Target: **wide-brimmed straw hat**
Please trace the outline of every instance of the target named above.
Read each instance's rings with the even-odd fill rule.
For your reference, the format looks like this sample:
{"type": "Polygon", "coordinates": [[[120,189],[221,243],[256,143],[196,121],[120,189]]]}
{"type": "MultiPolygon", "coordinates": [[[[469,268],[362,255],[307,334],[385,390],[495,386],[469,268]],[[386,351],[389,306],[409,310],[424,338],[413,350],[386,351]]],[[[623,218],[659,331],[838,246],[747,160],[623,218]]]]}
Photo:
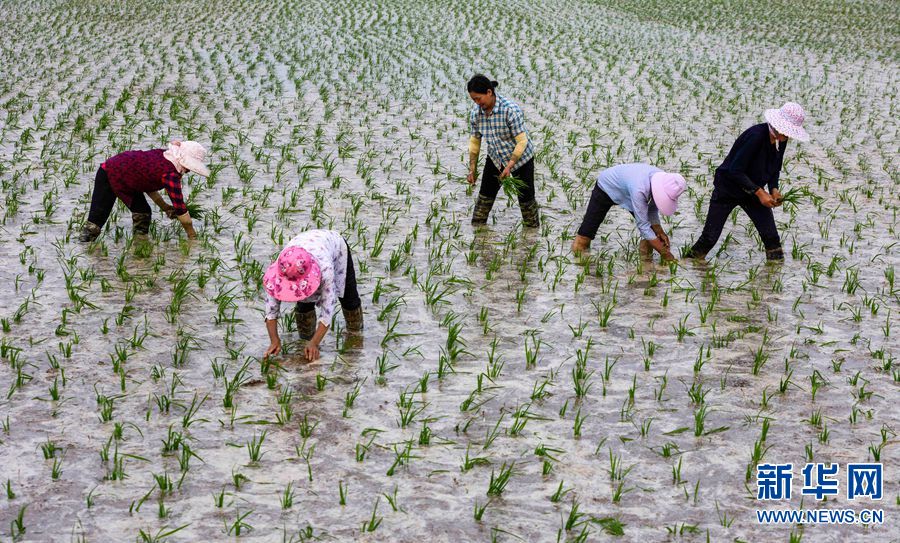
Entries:
{"type": "Polygon", "coordinates": [[[668,216],[673,214],[677,208],[677,201],[680,196],[686,189],[686,182],[683,176],[675,173],[661,172],[656,172],[651,177],[651,190],[654,202],[657,208],[662,215],[668,216]]]}
{"type": "Polygon", "coordinates": [[[296,302],[310,297],[318,288],[321,282],[321,270],[315,258],[306,250],[298,246],[292,246],[284,249],[275,262],[270,265],[263,277],[263,285],[267,293],[278,300],[288,302],[296,302]]]}
{"type": "Polygon", "coordinates": [[[166,158],[175,164],[204,177],[208,177],[210,172],[205,163],[207,151],[203,145],[197,142],[188,140],[189,141],[175,142],[170,143],[164,154],[166,158]]]}
{"type": "Polygon", "coordinates": [[[805,113],[803,109],[799,104],[791,102],[786,102],[780,109],[769,109],[765,110],[765,117],[768,123],[776,130],[780,133],[790,138],[805,142],[809,141],[809,135],[802,126],[805,118],[805,113]]]}

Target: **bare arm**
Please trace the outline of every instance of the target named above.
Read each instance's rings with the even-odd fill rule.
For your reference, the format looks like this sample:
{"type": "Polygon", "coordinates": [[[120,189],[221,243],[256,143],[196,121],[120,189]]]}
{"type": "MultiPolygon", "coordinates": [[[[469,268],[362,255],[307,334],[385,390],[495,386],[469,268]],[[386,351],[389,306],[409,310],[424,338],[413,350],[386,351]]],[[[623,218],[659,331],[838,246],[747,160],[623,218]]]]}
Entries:
{"type": "Polygon", "coordinates": [[[270,342],[269,348],[265,351],[264,358],[270,356],[279,354],[281,350],[281,343],[277,328],[277,319],[266,319],[265,323],[270,342]]]}
{"type": "Polygon", "coordinates": [[[165,212],[174,208],[165,202],[162,196],[159,191],[153,191],[147,193],[151,200],[158,206],[161,211],[165,212]]]}
{"type": "Polygon", "coordinates": [[[308,342],[304,349],[305,355],[309,361],[314,361],[318,359],[320,355],[319,346],[329,327],[319,321],[316,331],[313,336],[308,342]]]}

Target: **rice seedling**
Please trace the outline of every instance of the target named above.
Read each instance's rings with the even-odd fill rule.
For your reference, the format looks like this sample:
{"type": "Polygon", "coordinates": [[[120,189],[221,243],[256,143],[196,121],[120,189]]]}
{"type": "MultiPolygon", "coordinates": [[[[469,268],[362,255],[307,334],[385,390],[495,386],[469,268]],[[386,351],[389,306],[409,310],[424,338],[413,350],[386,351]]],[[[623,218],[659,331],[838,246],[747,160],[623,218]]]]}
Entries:
{"type": "Polygon", "coordinates": [[[495,470],[492,470],[489,485],[487,491],[487,496],[499,496],[503,493],[511,478],[515,466],[515,462],[509,463],[504,462],[501,466],[499,472],[495,474],[495,470]]]}
{"type": "Polygon", "coordinates": [[[575,438],[581,437],[581,432],[583,424],[586,419],[588,415],[581,416],[581,410],[580,408],[576,413],[574,421],[573,432],[575,438]]]}
{"type": "Polygon", "coordinates": [[[347,504],[348,486],[344,484],[343,479],[338,482],[339,505],[344,506],[347,504]]]}
{"type": "Polygon", "coordinates": [[[311,437],[316,427],[318,426],[319,422],[314,419],[311,423],[308,414],[304,414],[303,418],[299,423],[299,433],[301,437],[305,440],[311,437]]]}
{"type": "Polygon", "coordinates": [[[380,500],[380,496],[376,498],[376,500],[372,512],[371,516],[368,521],[364,522],[362,526],[362,532],[374,532],[380,525],[383,519],[382,517],[377,517],[377,513],[378,505],[380,500]]]}
{"type": "Polygon", "coordinates": [[[245,444],[251,464],[257,464],[265,453],[260,450],[268,432],[264,431],[257,437],[255,433],[249,442],[245,444]]]}
{"type": "Polygon", "coordinates": [[[20,540],[25,534],[27,530],[24,521],[25,512],[27,508],[27,504],[20,507],[16,516],[10,523],[10,535],[14,541],[20,540]]]}
{"type": "Polygon", "coordinates": [[[253,530],[253,527],[244,520],[254,512],[252,510],[242,513],[238,510],[235,514],[235,518],[232,522],[224,521],[224,530],[227,536],[233,535],[239,537],[249,531],[253,530]]]}
{"type": "Polygon", "coordinates": [[[293,505],[295,495],[295,491],[293,487],[293,481],[290,481],[280,495],[280,502],[282,510],[286,510],[290,509],[293,505]]]}

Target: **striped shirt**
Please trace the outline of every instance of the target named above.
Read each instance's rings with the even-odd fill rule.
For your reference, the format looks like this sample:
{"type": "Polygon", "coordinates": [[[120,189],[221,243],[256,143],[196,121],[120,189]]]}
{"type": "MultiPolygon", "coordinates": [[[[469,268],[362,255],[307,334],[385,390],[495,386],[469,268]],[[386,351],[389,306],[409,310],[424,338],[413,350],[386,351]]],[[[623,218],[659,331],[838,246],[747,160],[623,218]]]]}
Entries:
{"type": "MultiPolygon", "coordinates": [[[[528,135],[521,108],[516,104],[500,95],[496,95],[495,105],[488,115],[476,104],[470,113],[470,135],[476,138],[486,140],[488,149],[488,156],[498,170],[502,171],[511,157],[516,144],[515,136],[524,132],[528,135]]],[[[529,135],[526,149],[514,166],[511,171],[515,171],[535,156],[534,146],[529,135]]]]}

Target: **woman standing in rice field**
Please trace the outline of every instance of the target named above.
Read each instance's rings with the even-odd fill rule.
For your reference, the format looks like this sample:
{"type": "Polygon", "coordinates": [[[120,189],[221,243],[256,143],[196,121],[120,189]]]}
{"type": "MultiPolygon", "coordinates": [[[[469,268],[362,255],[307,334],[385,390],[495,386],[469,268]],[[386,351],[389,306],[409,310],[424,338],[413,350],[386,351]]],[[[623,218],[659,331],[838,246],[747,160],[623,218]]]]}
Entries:
{"type": "Polygon", "coordinates": [[[476,74],[466,83],[470,98],[476,103],[470,114],[469,162],[468,183],[473,186],[477,179],[476,169],[482,140],[487,141],[487,155],[472,220],[473,225],[485,224],[501,186],[501,181],[512,175],[523,182],[517,189],[524,227],[536,227],[540,225],[538,205],[535,198],[534,169],[534,146],[529,136],[521,109],[516,103],[496,93],[498,83],[481,74],[476,74]]]}
{"type": "Polygon", "coordinates": [[[748,215],[759,233],[766,251],[767,260],[776,261],[783,260],[783,252],[772,209],[782,204],[782,196],[779,190],[779,181],[787,140],[791,138],[804,142],[810,140],[803,126],[805,114],[800,104],[787,102],[779,109],[769,109],[765,111],[766,122],[752,126],[740,135],[723,162],[715,171],[714,186],[704,227],[700,237],[685,255],[690,258],[704,258],[717,242],[727,219],[732,210],[738,206],[748,215]],[[763,189],[768,184],[769,192],[763,189]]]}
{"type": "Polygon", "coordinates": [[[144,195],[149,195],[156,205],[171,218],[177,218],[190,239],[196,238],[196,233],[183,198],[181,180],[185,173],[194,172],[204,177],[209,176],[209,170],[205,164],[206,150],[201,144],[193,141],[172,141],[167,149],[139,150],[126,151],[109,158],[100,165],[95,178],[89,215],[79,237],[80,242],[92,242],[98,238],[118,198],[132,211],[133,230],[136,235],[148,235],[152,216],[151,209],[144,195]],[[172,203],[167,205],[158,191],[165,188],[172,203]]]}
{"type": "Polygon", "coordinates": [[[348,331],[357,332],[363,330],[363,313],[357,287],[355,269],[349,246],[346,241],[338,232],[327,230],[310,230],[300,234],[287,243],[276,261],[270,265],[263,277],[263,284],[266,294],[265,324],[270,340],[270,345],[263,356],[277,355],[281,350],[281,342],[277,329],[277,320],[280,314],[281,302],[297,302],[295,312],[299,335],[307,341],[304,351],[308,360],[313,361],[319,358],[319,346],[331,324],[336,305],[340,303],[348,331]],[[318,320],[316,314],[317,307],[319,311],[318,320]]]}

